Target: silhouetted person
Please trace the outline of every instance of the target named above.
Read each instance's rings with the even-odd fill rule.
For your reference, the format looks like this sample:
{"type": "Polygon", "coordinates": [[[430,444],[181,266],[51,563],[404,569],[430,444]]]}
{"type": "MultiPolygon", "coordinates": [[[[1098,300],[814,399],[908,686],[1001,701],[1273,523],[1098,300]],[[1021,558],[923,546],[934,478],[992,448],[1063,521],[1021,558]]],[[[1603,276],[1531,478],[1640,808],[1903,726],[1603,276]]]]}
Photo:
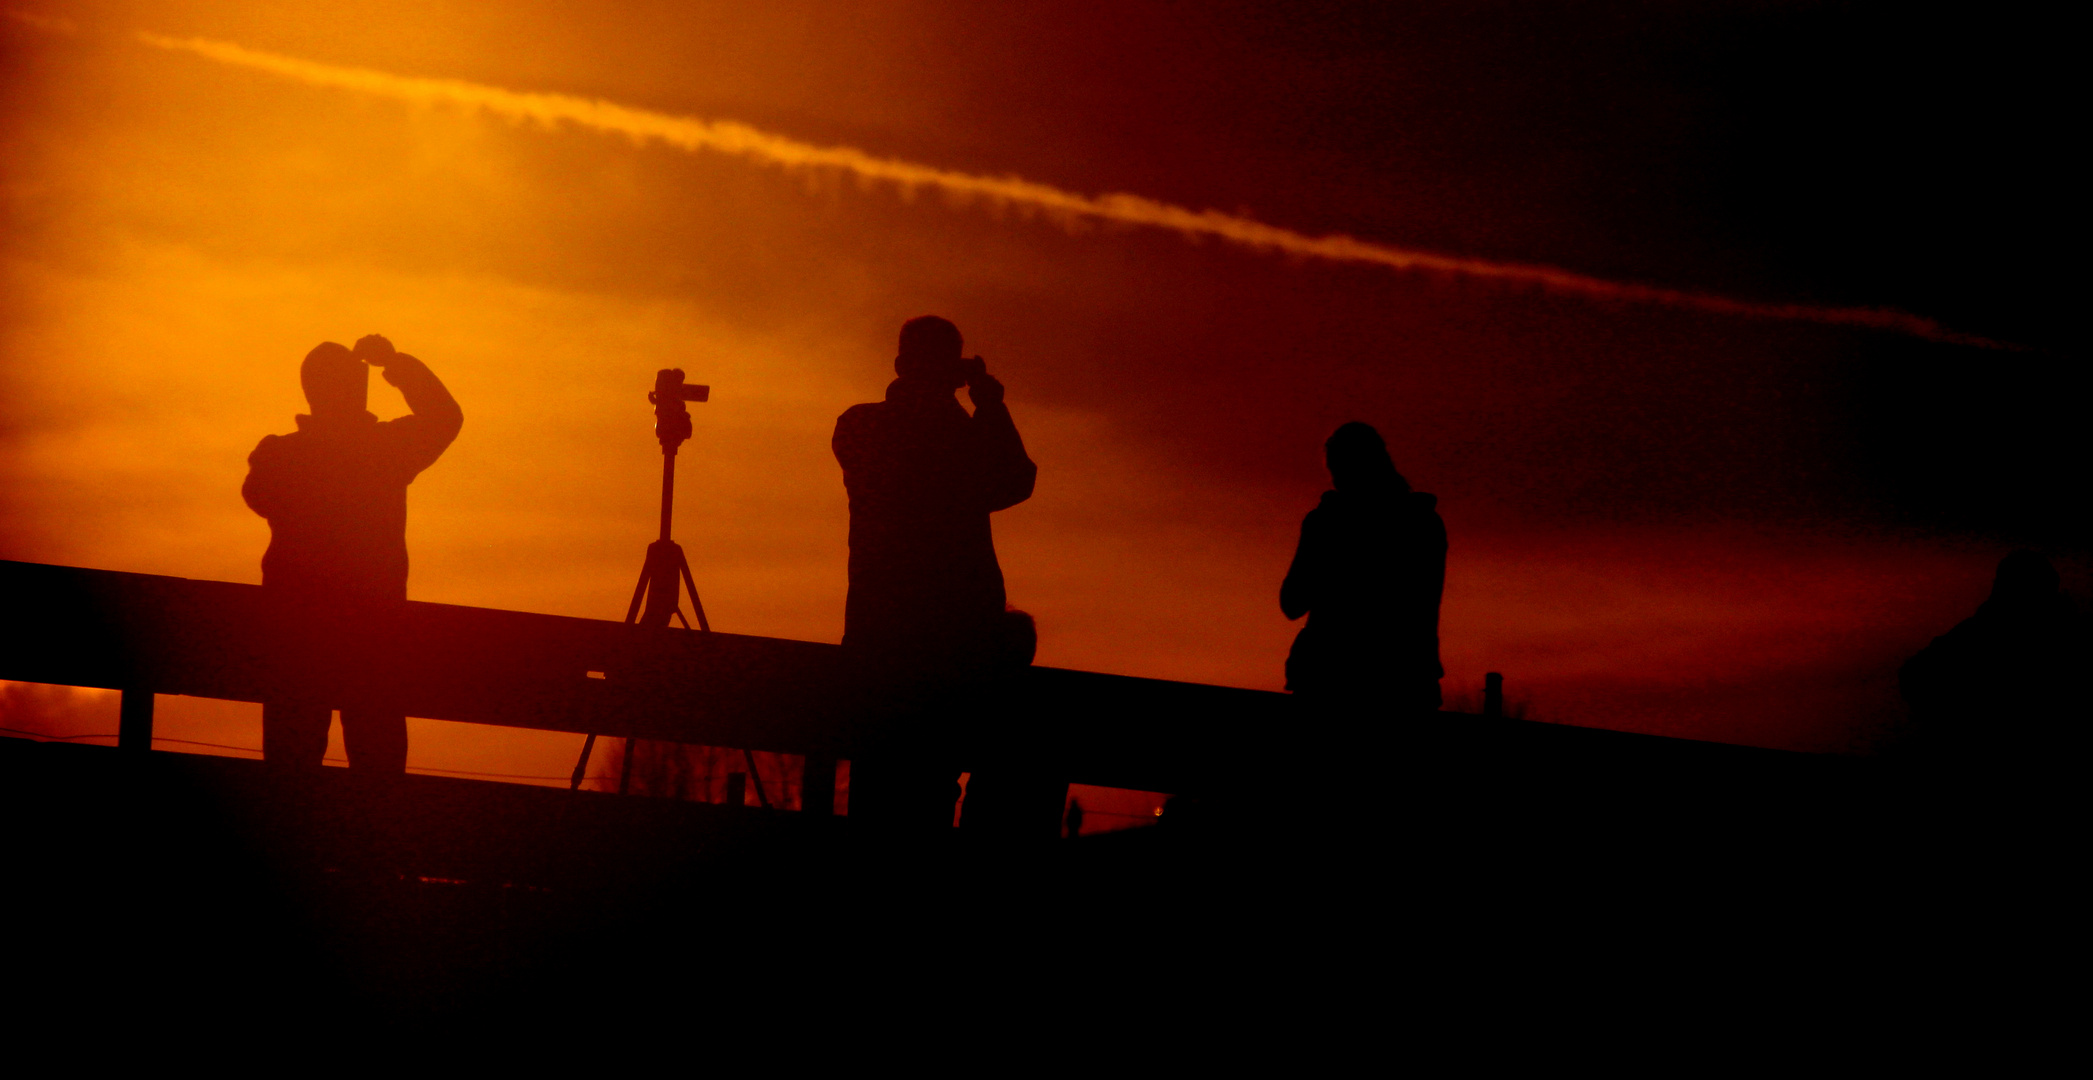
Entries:
{"type": "Polygon", "coordinates": [[[2089,639],[2086,624],[2069,597],[2061,591],[2059,575],[2047,559],[2034,551],[2009,553],[1999,564],[1991,594],[1975,614],[1932,642],[1903,666],[1899,681],[1913,720],[1906,752],[1945,764],[1997,764],[2016,758],[2035,766],[2064,757],[2072,769],[2080,766],[2073,752],[2085,739],[2089,639]]]}
{"type": "Polygon", "coordinates": [[[1085,813],[1080,801],[1071,799],[1064,818],[1065,823],[1066,837],[1070,839],[1078,838],[1081,834],[1085,813]]]}
{"type": "MultiPolygon", "coordinates": [[[[448,391],[419,359],[395,351],[385,338],[370,334],[350,350],[330,341],[315,347],[302,362],[301,379],[312,413],[296,416],[296,433],[265,436],[251,455],[243,495],[251,508],[270,522],[272,539],[262,561],[264,586],[289,598],[321,625],[364,607],[405,600],[408,565],[405,537],[407,485],[442,454],[461,429],[462,413],[448,391]],[[413,414],[382,423],[367,410],[367,365],[382,368],[386,380],[400,389],[413,414]]],[[[273,703],[264,705],[264,757],[291,766],[318,767],[324,759],[331,709],[314,703],[273,703]]],[[[341,709],[344,743],[351,765],[360,771],[403,772],[407,750],[404,715],[347,705],[341,709]]]]}
{"type": "MultiPolygon", "coordinates": [[[[979,357],[964,359],[960,331],[943,318],[924,316],[903,325],[893,380],[883,402],[853,406],[836,423],[832,446],[843,471],[850,506],[849,575],[843,646],[882,678],[920,688],[958,688],[1031,650],[1013,639],[1030,631],[1007,612],[1004,580],[995,553],[989,515],[1030,497],[1037,471],[1003,402],[1004,390],[979,357]],[[971,414],[954,398],[959,387],[966,386],[975,409],[971,414]]],[[[902,752],[852,764],[852,815],[917,825],[951,822],[958,770],[914,752],[902,752]]]]}
{"type": "Polygon", "coordinates": [[[1414,492],[1396,469],[1380,435],[1370,425],[1354,422],[1341,425],[1324,445],[1333,486],[1303,521],[1298,548],[1281,588],[1280,607],[1289,620],[1309,616],[1286,662],[1287,689],[1316,706],[1377,719],[1434,711],[1441,705],[1438,624],[1448,540],[1433,495],[1414,492]]]}

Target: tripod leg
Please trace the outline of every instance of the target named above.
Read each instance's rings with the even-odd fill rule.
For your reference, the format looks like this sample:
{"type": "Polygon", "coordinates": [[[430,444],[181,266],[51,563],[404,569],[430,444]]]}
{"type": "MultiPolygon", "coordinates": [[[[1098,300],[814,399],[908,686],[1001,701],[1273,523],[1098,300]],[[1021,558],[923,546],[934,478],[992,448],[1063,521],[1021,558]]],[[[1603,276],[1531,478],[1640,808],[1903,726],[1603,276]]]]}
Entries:
{"type": "Polygon", "coordinates": [[[751,782],[755,788],[759,804],[763,808],[770,809],[771,805],[765,792],[760,775],[752,751],[744,748],[743,752],[745,762],[751,782]]]}
{"type": "MultiPolygon", "coordinates": [[[[636,623],[654,566],[650,559],[643,567],[633,594],[625,621],[628,625],[636,623]]],[[[592,731],[587,736],[576,766],[570,780],[570,790],[577,790],[583,780],[597,737],[592,731]]],[[[625,763],[625,774],[621,778],[620,793],[624,790],[625,778],[629,777],[630,761],[630,748],[628,739],[628,751],[625,763]]]]}
{"type": "Polygon", "coordinates": [[[710,628],[690,570],[686,559],[679,548],[677,552],[677,560],[683,581],[688,588],[700,629],[709,632],[710,628]]]}
{"type": "Polygon", "coordinates": [[[653,568],[651,559],[644,564],[624,621],[628,624],[636,623],[640,612],[642,600],[645,595],[653,568]]]}
{"type": "Polygon", "coordinates": [[[636,625],[653,628],[669,628],[678,608],[683,581],[679,578],[678,566],[682,561],[680,547],[671,541],[657,541],[649,546],[646,567],[646,578],[643,589],[644,601],[636,625]]]}
{"type": "Polygon", "coordinates": [[[570,781],[570,790],[577,790],[584,777],[596,739],[595,733],[588,733],[570,781]]]}

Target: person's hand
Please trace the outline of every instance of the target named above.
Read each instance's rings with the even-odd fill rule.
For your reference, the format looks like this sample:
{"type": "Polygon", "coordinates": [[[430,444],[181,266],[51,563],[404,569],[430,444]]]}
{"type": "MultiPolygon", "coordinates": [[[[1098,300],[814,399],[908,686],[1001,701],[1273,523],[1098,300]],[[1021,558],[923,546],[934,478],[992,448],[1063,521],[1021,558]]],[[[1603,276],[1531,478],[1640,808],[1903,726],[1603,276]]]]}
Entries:
{"type": "Polygon", "coordinates": [[[370,334],[359,339],[353,349],[353,355],[370,365],[382,368],[396,356],[393,345],[382,335],[370,334]]]}
{"type": "Polygon", "coordinates": [[[978,356],[968,359],[968,390],[971,399],[976,406],[999,404],[1003,401],[1005,391],[1002,383],[987,373],[984,359],[978,356]]]}

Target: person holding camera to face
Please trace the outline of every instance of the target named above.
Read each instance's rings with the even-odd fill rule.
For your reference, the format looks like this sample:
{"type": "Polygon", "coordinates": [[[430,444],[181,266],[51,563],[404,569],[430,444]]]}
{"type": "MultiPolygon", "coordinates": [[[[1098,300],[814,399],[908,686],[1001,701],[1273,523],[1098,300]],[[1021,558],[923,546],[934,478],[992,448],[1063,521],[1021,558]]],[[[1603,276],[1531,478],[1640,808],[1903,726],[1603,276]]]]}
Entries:
{"type": "MultiPolygon", "coordinates": [[[[307,354],[299,373],[312,413],[297,415],[295,433],[265,436],[249,458],[250,471],[241,490],[248,505],[270,523],[272,539],[262,561],[263,585],[309,609],[314,620],[341,619],[344,611],[375,603],[405,601],[408,568],[405,533],[407,485],[447,449],[462,427],[462,411],[439,379],[418,358],[396,351],[386,338],[373,334],[360,339],[352,349],[326,341],[307,354]],[[412,414],[383,422],[367,410],[368,370],[374,366],[401,391],[412,414]]],[[[270,762],[297,767],[320,767],[325,753],[331,709],[326,704],[284,702],[264,704],[264,758],[270,762]]],[[[354,770],[403,773],[406,753],[405,715],[367,707],[341,709],[345,749],[354,770]]]]}
{"type": "MultiPolygon", "coordinates": [[[[1035,643],[1030,617],[1007,609],[1004,580],[994,548],[989,514],[1025,501],[1033,492],[1037,471],[1004,402],[1004,390],[979,357],[964,358],[959,330],[943,317],[927,316],[908,321],[901,330],[895,378],[881,402],[856,405],[839,417],[831,446],[842,468],[850,507],[849,572],[843,647],[878,678],[943,701],[947,710],[963,688],[1003,668],[1028,665],[1035,643]],[[970,415],[954,395],[965,386],[975,409],[970,415]]],[[[926,828],[951,825],[959,769],[903,750],[853,762],[851,816],[926,828]]]]}

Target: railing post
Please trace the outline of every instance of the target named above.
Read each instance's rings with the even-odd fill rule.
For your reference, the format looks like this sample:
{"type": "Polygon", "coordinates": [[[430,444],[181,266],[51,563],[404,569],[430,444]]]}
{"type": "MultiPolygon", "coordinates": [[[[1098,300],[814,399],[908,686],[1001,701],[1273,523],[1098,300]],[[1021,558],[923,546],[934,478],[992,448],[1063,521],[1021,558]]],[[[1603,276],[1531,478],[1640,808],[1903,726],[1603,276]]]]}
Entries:
{"type": "Polygon", "coordinates": [[[1490,672],[1485,675],[1485,683],[1483,707],[1483,716],[1501,718],[1503,714],[1503,677],[1500,673],[1490,672]]]}
{"type": "Polygon", "coordinates": [[[145,752],[151,749],[154,707],[154,694],[150,689],[134,687],[122,690],[121,695],[118,741],[118,749],[126,751],[145,752]]]}

